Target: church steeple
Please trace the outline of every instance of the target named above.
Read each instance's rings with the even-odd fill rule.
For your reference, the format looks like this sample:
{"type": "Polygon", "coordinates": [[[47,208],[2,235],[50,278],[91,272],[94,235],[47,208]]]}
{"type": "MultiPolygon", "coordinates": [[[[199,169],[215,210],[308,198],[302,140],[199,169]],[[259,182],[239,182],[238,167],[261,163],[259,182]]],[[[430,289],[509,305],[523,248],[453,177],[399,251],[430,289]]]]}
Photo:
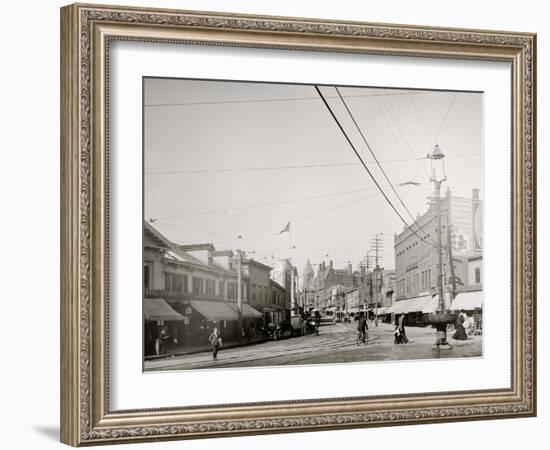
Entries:
{"type": "Polygon", "coordinates": [[[304,266],[303,273],[303,286],[306,288],[310,288],[310,287],[313,283],[315,275],[314,272],[313,268],[309,259],[310,258],[308,258],[304,266]]]}
{"type": "Polygon", "coordinates": [[[314,275],[313,267],[312,266],[310,262],[309,257],[306,262],[304,267],[303,272],[304,279],[307,278],[313,277],[314,275]]]}

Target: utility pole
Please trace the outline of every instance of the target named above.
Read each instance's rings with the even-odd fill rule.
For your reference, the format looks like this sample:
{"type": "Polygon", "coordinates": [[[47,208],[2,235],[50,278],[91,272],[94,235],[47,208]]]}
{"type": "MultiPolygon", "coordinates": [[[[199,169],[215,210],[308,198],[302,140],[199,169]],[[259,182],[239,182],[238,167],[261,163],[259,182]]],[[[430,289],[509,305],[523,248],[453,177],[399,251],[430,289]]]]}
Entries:
{"type": "Polygon", "coordinates": [[[447,242],[449,263],[451,282],[451,304],[454,299],[456,294],[456,280],[452,249],[452,239],[450,217],[450,213],[447,216],[447,242]]]}
{"type": "Polygon", "coordinates": [[[380,236],[384,233],[377,233],[373,239],[371,239],[371,248],[375,253],[375,267],[373,271],[375,287],[374,288],[375,310],[375,320],[376,326],[378,323],[378,306],[379,294],[381,290],[381,284],[379,281],[379,276],[381,277],[380,265],[379,263],[381,259],[381,253],[383,249],[383,238],[380,236]]]}
{"type": "Polygon", "coordinates": [[[432,153],[429,157],[430,158],[432,167],[430,181],[434,183],[434,195],[436,203],[437,223],[437,247],[438,269],[438,304],[435,313],[429,315],[428,321],[436,328],[436,341],[432,348],[437,350],[446,349],[452,349],[447,340],[447,324],[454,322],[456,316],[446,311],[443,282],[443,253],[442,232],[441,189],[441,184],[447,180],[444,164],[444,155],[437,144],[436,144],[432,153]]]}
{"type": "Polygon", "coordinates": [[[379,260],[381,259],[381,255],[380,254],[383,248],[383,240],[380,236],[384,234],[382,233],[376,233],[374,238],[371,239],[371,250],[375,252],[375,267],[379,267],[379,260]]]}
{"type": "Polygon", "coordinates": [[[237,301],[238,323],[238,340],[241,341],[243,336],[243,326],[242,303],[242,250],[239,249],[236,251],[237,255],[237,280],[238,284],[237,289],[237,301]]]}
{"type": "Polygon", "coordinates": [[[367,295],[367,313],[366,315],[368,319],[368,311],[372,302],[371,303],[372,297],[372,272],[370,271],[371,267],[371,254],[373,250],[368,250],[365,256],[366,266],[366,276],[368,284],[368,289],[366,293],[367,295]]]}
{"type": "Polygon", "coordinates": [[[291,275],[291,316],[293,316],[297,314],[297,308],[295,294],[295,283],[294,268],[290,259],[289,260],[291,275]]]}

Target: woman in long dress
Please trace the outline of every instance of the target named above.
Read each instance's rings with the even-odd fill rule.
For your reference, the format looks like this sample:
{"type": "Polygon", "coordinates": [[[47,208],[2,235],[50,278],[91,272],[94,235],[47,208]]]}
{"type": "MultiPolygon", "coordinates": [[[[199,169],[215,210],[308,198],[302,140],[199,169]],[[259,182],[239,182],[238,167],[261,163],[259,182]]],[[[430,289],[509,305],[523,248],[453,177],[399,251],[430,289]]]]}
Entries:
{"type": "Polygon", "coordinates": [[[455,328],[456,329],[455,333],[452,337],[453,339],[458,340],[467,340],[468,338],[464,325],[465,320],[464,317],[464,313],[461,311],[456,321],[455,328]]]}

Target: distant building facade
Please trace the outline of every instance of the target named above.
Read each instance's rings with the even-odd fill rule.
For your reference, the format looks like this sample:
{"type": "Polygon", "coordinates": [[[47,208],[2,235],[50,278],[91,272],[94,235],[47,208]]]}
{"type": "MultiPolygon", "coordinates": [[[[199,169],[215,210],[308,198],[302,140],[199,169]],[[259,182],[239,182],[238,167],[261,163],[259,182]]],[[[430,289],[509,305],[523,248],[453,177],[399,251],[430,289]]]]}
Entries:
{"type": "Polygon", "coordinates": [[[331,288],[338,285],[345,289],[350,289],[354,287],[354,277],[351,265],[350,265],[345,269],[335,269],[331,260],[327,266],[324,262],[318,265],[318,269],[314,279],[315,298],[313,307],[322,310],[326,310],[328,307],[333,306],[330,302],[332,299],[332,292],[331,288]]]}
{"type": "Polygon", "coordinates": [[[244,259],[242,263],[243,267],[243,273],[251,278],[249,287],[250,293],[248,301],[251,306],[263,314],[261,327],[269,323],[278,323],[286,318],[286,301],[287,294],[286,289],[271,278],[272,267],[251,259],[244,259]]]}
{"type": "Polygon", "coordinates": [[[299,305],[302,311],[308,311],[314,307],[316,295],[315,282],[315,273],[311,264],[309,257],[305,264],[302,274],[299,297],[299,305]]]}
{"type": "Polygon", "coordinates": [[[285,289],[285,319],[290,319],[293,298],[296,306],[297,304],[297,270],[291,263],[289,259],[281,259],[274,262],[270,278],[285,289]]]}

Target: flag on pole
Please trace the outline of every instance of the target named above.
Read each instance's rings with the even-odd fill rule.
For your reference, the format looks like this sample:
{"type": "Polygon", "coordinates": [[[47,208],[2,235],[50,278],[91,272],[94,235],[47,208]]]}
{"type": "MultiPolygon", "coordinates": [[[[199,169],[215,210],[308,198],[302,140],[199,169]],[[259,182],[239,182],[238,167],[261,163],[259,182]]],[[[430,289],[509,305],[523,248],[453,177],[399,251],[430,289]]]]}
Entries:
{"type": "Polygon", "coordinates": [[[283,230],[282,230],[277,234],[282,234],[286,232],[290,232],[290,222],[288,222],[286,226],[285,226],[283,230]]]}

